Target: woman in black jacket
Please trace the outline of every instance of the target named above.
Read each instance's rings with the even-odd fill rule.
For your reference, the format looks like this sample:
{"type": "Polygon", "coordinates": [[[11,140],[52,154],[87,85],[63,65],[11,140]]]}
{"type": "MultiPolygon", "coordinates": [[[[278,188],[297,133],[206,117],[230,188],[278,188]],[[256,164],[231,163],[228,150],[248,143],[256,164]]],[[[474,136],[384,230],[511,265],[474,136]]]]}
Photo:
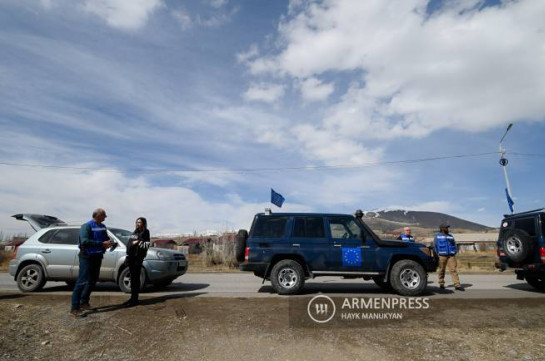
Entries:
{"type": "Polygon", "coordinates": [[[139,303],[138,299],[140,288],[140,274],[143,261],[146,256],[150,243],[150,233],[147,227],[147,220],[143,216],[136,219],[136,228],[131,236],[127,245],[127,262],[129,267],[131,282],[131,298],[122,305],[129,307],[135,306],[139,303]]]}

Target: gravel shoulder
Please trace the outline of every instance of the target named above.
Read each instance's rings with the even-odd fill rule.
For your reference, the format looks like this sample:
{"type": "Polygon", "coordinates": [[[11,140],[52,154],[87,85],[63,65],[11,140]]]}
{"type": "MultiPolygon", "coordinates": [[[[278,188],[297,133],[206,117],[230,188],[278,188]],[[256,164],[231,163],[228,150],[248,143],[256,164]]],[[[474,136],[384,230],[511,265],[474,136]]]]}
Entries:
{"type": "Polygon", "coordinates": [[[545,349],[543,326],[545,322],[545,305],[542,298],[524,299],[484,299],[480,300],[460,299],[431,299],[430,308],[412,314],[402,323],[377,323],[369,327],[299,327],[290,321],[290,298],[199,298],[189,294],[142,298],[142,306],[126,309],[116,307],[126,298],[118,296],[93,296],[91,301],[97,310],[80,319],[74,319],[69,316],[69,295],[31,295],[0,292],[0,360],[74,360],[261,360],[265,357],[270,360],[459,360],[543,360],[545,349]]]}

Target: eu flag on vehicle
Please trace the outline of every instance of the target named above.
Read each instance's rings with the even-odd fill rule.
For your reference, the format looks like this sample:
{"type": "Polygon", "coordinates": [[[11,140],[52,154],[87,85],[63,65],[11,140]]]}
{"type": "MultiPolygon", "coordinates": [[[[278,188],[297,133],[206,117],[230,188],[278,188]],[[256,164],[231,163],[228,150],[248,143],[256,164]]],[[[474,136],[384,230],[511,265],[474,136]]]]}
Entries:
{"type": "Polygon", "coordinates": [[[271,203],[281,208],[283,203],[284,203],[285,199],[282,195],[274,191],[275,190],[271,188],[271,203]]]}
{"type": "Polygon", "coordinates": [[[514,209],[513,208],[514,202],[510,196],[510,195],[507,188],[505,188],[505,189],[507,200],[509,207],[511,213],[513,213],[514,209]]]}
{"type": "Polygon", "coordinates": [[[345,266],[361,266],[362,264],[362,257],[361,248],[355,247],[342,247],[342,265],[345,266]]]}

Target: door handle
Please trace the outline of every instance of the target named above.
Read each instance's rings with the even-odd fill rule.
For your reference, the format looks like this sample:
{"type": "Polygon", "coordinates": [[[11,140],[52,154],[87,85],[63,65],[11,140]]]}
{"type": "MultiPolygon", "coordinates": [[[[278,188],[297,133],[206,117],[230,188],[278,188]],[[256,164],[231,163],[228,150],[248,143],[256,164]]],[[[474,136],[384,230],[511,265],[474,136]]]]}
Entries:
{"type": "Polygon", "coordinates": [[[44,249],[46,250],[42,250],[41,253],[50,253],[52,252],[48,249],[44,249]]]}
{"type": "Polygon", "coordinates": [[[342,247],[342,244],[334,244],[334,247],[342,247]]]}
{"type": "Polygon", "coordinates": [[[300,247],[300,244],[296,243],[293,243],[292,246],[295,247],[300,247]]]}

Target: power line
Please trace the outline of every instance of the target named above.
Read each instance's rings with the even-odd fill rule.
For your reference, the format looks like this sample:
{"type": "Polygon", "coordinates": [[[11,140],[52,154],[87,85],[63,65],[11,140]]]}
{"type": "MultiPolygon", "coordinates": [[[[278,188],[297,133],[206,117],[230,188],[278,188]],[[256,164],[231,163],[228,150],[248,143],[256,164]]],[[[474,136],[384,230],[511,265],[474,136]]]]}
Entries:
{"type": "Polygon", "coordinates": [[[400,160],[376,162],[368,162],[355,165],[337,165],[285,167],[249,168],[206,169],[178,169],[156,168],[128,168],[124,169],[91,167],[77,167],[37,164],[32,164],[8,162],[0,162],[0,165],[17,167],[42,168],[82,171],[119,172],[131,172],[151,174],[162,173],[171,173],[175,172],[182,173],[248,173],[271,172],[294,171],[327,170],[355,169],[386,165],[405,164],[410,164],[451,159],[472,158],[498,154],[498,152],[487,152],[483,153],[465,154],[446,156],[400,160]]]}

